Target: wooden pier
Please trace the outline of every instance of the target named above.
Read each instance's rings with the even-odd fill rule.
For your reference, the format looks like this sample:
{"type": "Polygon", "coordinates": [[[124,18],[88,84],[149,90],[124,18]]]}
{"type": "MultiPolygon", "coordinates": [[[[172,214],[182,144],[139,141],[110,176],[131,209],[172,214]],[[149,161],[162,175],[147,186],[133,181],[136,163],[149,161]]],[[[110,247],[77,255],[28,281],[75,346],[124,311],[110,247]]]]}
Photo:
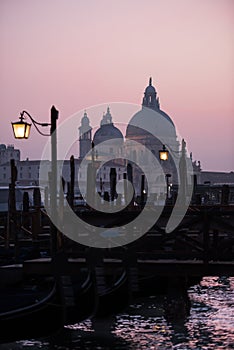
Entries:
{"type": "MultiPolygon", "coordinates": [[[[170,233],[166,233],[165,228],[173,207],[166,205],[159,219],[151,229],[136,241],[121,247],[105,249],[88,247],[75,242],[58,232],[57,239],[58,244],[56,255],[51,255],[50,221],[43,208],[38,207],[32,208],[27,212],[15,212],[13,218],[1,213],[0,220],[1,254],[0,277],[0,293],[4,292],[7,288],[32,279],[40,280],[53,278],[59,292],[55,299],[61,301],[61,307],[58,312],[65,317],[59,324],[78,322],[89,317],[102,317],[120,312],[131,300],[140,295],[153,295],[162,293],[166,297],[165,312],[172,317],[184,316],[189,310],[189,302],[186,290],[192,285],[197,283],[205,276],[234,276],[234,205],[218,205],[214,206],[191,205],[177,228],[170,233]],[[11,228],[9,231],[9,219],[11,228]]],[[[111,227],[131,221],[139,214],[141,208],[135,208],[110,215],[85,209],[73,208],[84,220],[93,224],[111,227]]],[[[2,327],[7,324],[4,317],[0,314],[0,320],[2,327]]],[[[39,320],[35,318],[35,327],[39,327],[39,320]]]]}
{"type": "MultiPolygon", "coordinates": [[[[151,229],[141,237],[135,241],[122,247],[107,249],[101,249],[89,248],[72,241],[63,235],[60,249],[66,254],[71,270],[73,270],[73,265],[87,262],[86,252],[95,251],[94,255],[101,255],[101,259],[109,265],[108,261],[122,261],[126,254],[132,254],[136,264],[143,265],[150,261],[156,266],[159,262],[168,266],[168,262],[181,265],[181,261],[189,262],[189,265],[194,272],[193,264],[197,268],[216,263],[217,267],[217,274],[221,268],[217,266],[223,265],[223,274],[228,266],[232,263],[234,255],[234,206],[230,205],[223,206],[219,205],[215,206],[197,206],[193,205],[188,208],[187,212],[179,226],[172,233],[166,233],[165,229],[167,222],[172,210],[172,206],[166,206],[163,211],[159,219],[151,229]]],[[[7,253],[10,249],[15,252],[12,262],[28,264],[28,261],[34,261],[36,266],[45,266],[50,258],[50,224],[49,219],[42,208],[36,208],[27,213],[21,212],[15,213],[14,218],[14,234],[9,237],[8,218],[6,214],[0,214],[0,234],[1,252],[5,254],[7,263],[7,253]],[[20,256],[23,250],[28,248],[29,253],[29,259],[25,253],[25,258],[20,256]],[[37,253],[42,253],[43,251],[47,253],[47,260],[40,256],[36,256],[37,253]],[[30,256],[33,251],[35,254],[35,261],[30,256]]],[[[139,215],[139,210],[135,209],[131,211],[127,210],[120,213],[109,214],[87,210],[77,211],[83,220],[101,227],[105,221],[105,227],[112,227],[119,223],[124,224],[132,220],[139,215]]],[[[4,262],[4,254],[1,255],[2,261],[1,266],[4,262]]],[[[40,268],[36,267],[36,273],[40,273],[40,268]]]]}

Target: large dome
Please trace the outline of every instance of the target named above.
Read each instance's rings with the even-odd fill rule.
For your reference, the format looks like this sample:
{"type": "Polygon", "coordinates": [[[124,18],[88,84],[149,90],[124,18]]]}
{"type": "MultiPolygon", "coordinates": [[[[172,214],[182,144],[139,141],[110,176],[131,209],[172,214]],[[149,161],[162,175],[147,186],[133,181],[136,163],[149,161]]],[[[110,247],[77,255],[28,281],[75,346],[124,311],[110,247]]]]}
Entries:
{"type": "Polygon", "coordinates": [[[126,134],[126,138],[134,138],[134,136],[139,136],[144,137],[151,134],[159,139],[176,138],[176,132],[175,127],[170,117],[166,113],[159,111],[157,112],[153,110],[146,107],[144,107],[132,117],[127,127],[126,134]]]}
{"type": "Polygon", "coordinates": [[[159,99],[157,96],[156,90],[152,84],[152,78],[149,78],[149,84],[145,90],[142,104],[142,108],[138,113],[134,114],[129,123],[126,132],[126,138],[132,138],[130,139],[149,137],[147,136],[152,135],[160,140],[162,137],[163,140],[170,139],[176,139],[176,132],[174,124],[172,120],[165,112],[160,109],[159,99]]]}
{"type": "Polygon", "coordinates": [[[170,117],[170,116],[160,109],[157,111],[172,124],[174,128],[175,128],[174,124],[171,118],[170,117]]]}

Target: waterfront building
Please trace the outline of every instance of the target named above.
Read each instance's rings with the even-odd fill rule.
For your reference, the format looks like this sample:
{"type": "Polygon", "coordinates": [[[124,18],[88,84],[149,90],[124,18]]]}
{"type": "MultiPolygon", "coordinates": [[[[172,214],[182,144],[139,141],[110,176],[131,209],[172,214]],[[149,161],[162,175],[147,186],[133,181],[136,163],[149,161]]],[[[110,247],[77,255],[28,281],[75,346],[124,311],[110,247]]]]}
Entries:
{"type": "Polygon", "coordinates": [[[13,159],[17,162],[20,161],[20,150],[14,148],[14,145],[10,145],[0,144],[0,166],[9,162],[10,162],[11,159],[13,159]]]}
{"type": "MultiPolygon", "coordinates": [[[[164,170],[164,174],[171,174],[170,182],[174,184],[178,184],[178,177],[171,151],[175,157],[180,157],[181,147],[180,143],[177,138],[175,125],[171,117],[161,109],[158,94],[150,78],[149,83],[144,92],[141,109],[132,116],[127,127],[125,138],[121,130],[114,125],[112,113],[109,106],[100,121],[100,126],[94,134],[87,112],[85,111],[78,129],[79,154],[74,154],[75,160],[75,185],[78,189],[78,181],[83,187],[85,183],[87,175],[87,169],[83,166],[82,161],[87,153],[92,150],[92,146],[99,146],[100,150],[100,154],[95,153],[93,156],[97,167],[105,156],[113,153],[112,139],[116,142],[120,149],[124,147],[127,152],[139,167],[133,167],[133,181],[136,192],[139,196],[141,183],[141,176],[140,165],[147,166],[147,152],[145,152],[135,146],[129,145],[129,140],[133,140],[147,148],[158,159],[159,151],[165,143],[169,150],[169,160],[160,164],[164,170]],[[108,141],[103,145],[103,141],[108,141]]],[[[4,186],[9,184],[11,180],[10,167],[10,160],[14,158],[17,169],[17,183],[20,185],[39,185],[39,174],[40,160],[20,160],[20,150],[15,149],[13,145],[8,145],[0,144],[0,185],[4,186]]],[[[119,159],[110,161],[100,168],[96,177],[96,190],[99,192],[110,192],[110,174],[111,168],[116,168],[116,181],[122,180],[127,172],[127,163],[121,160],[121,154],[119,154],[119,159]]],[[[202,170],[200,162],[192,159],[192,153],[185,157],[190,157],[193,167],[193,173],[195,176],[197,184],[234,184],[234,172],[227,173],[223,172],[210,172],[202,170]]],[[[69,160],[64,160],[62,176],[67,184],[70,180],[70,165],[69,160]]],[[[158,179],[159,188],[154,190],[160,192],[160,184],[161,180],[160,175],[158,179]]]]}

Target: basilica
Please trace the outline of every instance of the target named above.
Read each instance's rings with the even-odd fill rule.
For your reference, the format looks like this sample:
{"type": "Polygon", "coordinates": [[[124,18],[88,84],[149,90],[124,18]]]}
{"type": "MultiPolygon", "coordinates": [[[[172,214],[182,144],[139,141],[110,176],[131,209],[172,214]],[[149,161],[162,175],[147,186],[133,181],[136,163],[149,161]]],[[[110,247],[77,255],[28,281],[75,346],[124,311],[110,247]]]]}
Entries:
{"type": "MultiPolygon", "coordinates": [[[[140,110],[132,116],[127,126],[125,138],[120,129],[114,125],[113,118],[109,107],[108,107],[101,120],[99,129],[92,135],[92,128],[87,113],[85,112],[79,128],[79,157],[80,161],[94,148],[99,148],[95,152],[95,161],[97,162],[106,155],[113,155],[113,160],[105,163],[99,170],[97,177],[97,181],[100,192],[103,188],[109,190],[109,174],[111,167],[117,169],[117,180],[123,179],[124,175],[127,171],[127,163],[131,163],[133,168],[132,172],[132,180],[136,194],[140,193],[141,178],[144,172],[149,174],[147,179],[150,190],[159,195],[164,192],[165,176],[167,181],[167,187],[171,184],[178,184],[179,178],[179,164],[182,154],[182,146],[177,137],[175,125],[169,115],[164,112],[160,107],[159,99],[155,88],[152,84],[152,78],[149,78],[149,84],[145,90],[142,102],[142,106],[140,110]],[[160,160],[160,152],[163,148],[168,150],[168,158],[165,162],[160,160]],[[153,158],[156,158],[158,166],[153,169],[152,164],[153,158]],[[131,160],[126,163],[126,159],[131,160]]],[[[190,173],[199,176],[200,170],[200,166],[194,162],[190,173]]],[[[85,170],[80,172],[80,177],[79,181],[82,186],[82,179],[86,179],[85,170]]],[[[183,156],[192,164],[191,154],[188,158],[185,147],[183,156]]]]}

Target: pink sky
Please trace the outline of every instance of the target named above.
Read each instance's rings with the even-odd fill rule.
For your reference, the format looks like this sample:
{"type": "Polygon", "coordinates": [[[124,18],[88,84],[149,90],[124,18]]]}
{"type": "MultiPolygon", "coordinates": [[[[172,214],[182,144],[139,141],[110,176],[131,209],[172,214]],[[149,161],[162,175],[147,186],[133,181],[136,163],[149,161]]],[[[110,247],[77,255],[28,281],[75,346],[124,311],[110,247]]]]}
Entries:
{"type": "MultiPolygon", "coordinates": [[[[97,104],[115,102],[141,103],[144,90],[148,83],[149,76],[153,76],[153,83],[157,90],[162,109],[171,116],[179,132],[185,139],[194,159],[200,160],[203,170],[234,171],[234,73],[234,2],[230,0],[123,0],[113,1],[101,0],[97,1],[57,0],[0,0],[0,71],[1,75],[0,108],[1,121],[0,136],[0,143],[12,144],[21,149],[22,158],[39,159],[45,140],[34,129],[30,139],[26,141],[16,141],[13,137],[10,122],[16,120],[20,111],[24,109],[39,121],[49,121],[51,106],[54,104],[60,113],[59,123],[76,112],[97,104]]],[[[92,124],[99,124],[101,116],[97,115],[92,124]]],[[[129,122],[123,117],[118,122],[129,122]]]]}

